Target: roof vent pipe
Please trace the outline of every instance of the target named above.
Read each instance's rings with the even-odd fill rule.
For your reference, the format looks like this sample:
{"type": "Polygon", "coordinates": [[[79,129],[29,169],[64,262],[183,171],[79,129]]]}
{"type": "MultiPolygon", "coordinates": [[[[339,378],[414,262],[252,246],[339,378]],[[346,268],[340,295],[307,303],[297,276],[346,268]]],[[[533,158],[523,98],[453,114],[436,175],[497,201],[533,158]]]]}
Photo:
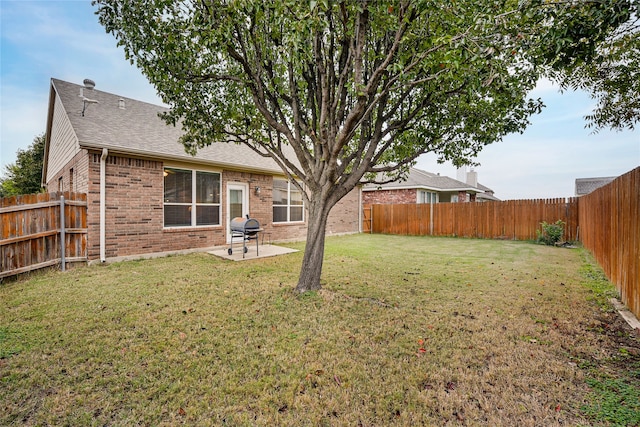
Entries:
{"type": "Polygon", "coordinates": [[[86,98],[84,94],[84,89],[93,90],[95,86],[95,82],[93,80],[89,79],[84,79],[83,84],[85,85],[84,86],[80,88],[80,95],[79,95],[83,100],[83,108],[81,112],[82,117],[84,117],[87,106],[87,104],[93,103],[96,104],[100,102],[96,101],[98,100],[86,98]]]}
{"type": "Polygon", "coordinates": [[[83,80],[84,87],[87,89],[92,90],[95,88],[95,82],[92,80],[87,78],[83,80]]]}
{"type": "Polygon", "coordinates": [[[122,98],[120,98],[118,102],[118,106],[120,110],[121,109],[124,110],[125,108],[125,100],[122,98]]]}

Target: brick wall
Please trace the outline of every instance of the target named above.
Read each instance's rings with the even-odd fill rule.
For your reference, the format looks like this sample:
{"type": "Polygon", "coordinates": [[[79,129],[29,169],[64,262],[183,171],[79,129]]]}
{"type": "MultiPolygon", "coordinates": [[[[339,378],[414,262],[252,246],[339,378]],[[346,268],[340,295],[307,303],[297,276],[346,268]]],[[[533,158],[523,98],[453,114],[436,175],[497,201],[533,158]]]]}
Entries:
{"type": "MultiPolygon", "coordinates": [[[[222,171],[221,222],[220,226],[175,228],[165,229],[163,223],[164,162],[111,155],[106,158],[106,237],[105,258],[226,245],[226,231],[229,220],[227,216],[227,185],[231,182],[247,184],[249,189],[249,212],[251,217],[258,219],[265,231],[265,239],[273,242],[305,240],[307,211],[304,222],[285,224],[273,224],[272,201],[273,176],[235,171],[222,171]],[[260,193],[256,194],[255,187],[260,187],[260,193]]],[[[87,193],[88,256],[91,261],[100,258],[100,152],[82,150],[47,186],[49,191],[58,191],[58,178],[62,177],[64,191],[68,190],[70,180],[74,183],[75,191],[87,193]],[[69,178],[71,168],[74,172],[73,180],[69,178]]],[[[359,231],[359,189],[355,189],[332,209],[327,228],[327,234],[339,234],[359,231]]]]}
{"type": "Polygon", "coordinates": [[[458,194],[458,201],[459,203],[472,202],[476,202],[476,194],[470,194],[464,191],[459,191],[458,194]]]}
{"type": "MultiPolygon", "coordinates": [[[[228,183],[240,183],[248,185],[249,195],[249,213],[250,217],[257,219],[263,228],[267,224],[268,220],[271,216],[271,195],[272,177],[270,176],[246,172],[227,171],[223,171],[222,176],[222,199],[223,207],[226,207],[228,203],[227,198],[227,189],[228,183]],[[256,194],[255,188],[260,186],[260,194],[256,194]]],[[[223,208],[222,217],[222,224],[227,224],[231,219],[226,217],[227,213],[225,208],[223,208]]]]}
{"type": "MultiPolygon", "coordinates": [[[[227,185],[229,182],[246,183],[249,187],[249,206],[250,216],[258,220],[264,230],[266,240],[276,241],[297,241],[306,239],[307,219],[308,211],[304,213],[305,222],[285,223],[273,223],[273,210],[272,199],[273,177],[269,175],[254,174],[246,172],[223,171],[223,205],[226,206],[227,185]],[[256,194],[255,188],[260,186],[260,194],[256,194]]],[[[354,189],[337,204],[332,210],[329,217],[326,231],[328,235],[359,232],[359,189],[354,189]]],[[[223,224],[227,224],[226,212],[223,212],[223,224]]]]}
{"type": "MultiPolygon", "coordinates": [[[[417,189],[397,189],[394,190],[363,191],[363,204],[413,204],[417,203],[417,189]]],[[[469,194],[465,191],[459,191],[455,193],[439,192],[439,203],[450,203],[453,196],[457,195],[457,201],[461,203],[464,202],[476,202],[476,194],[469,194]]]]}
{"type": "MultiPolygon", "coordinates": [[[[107,258],[131,255],[224,245],[224,228],[219,226],[178,229],[163,229],[163,162],[109,155],[106,160],[106,237],[105,254],[107,258]]],[[[88,259],[98,259],[100,254],[100,153],[89,153],[88,218],[88,259]]]]}
{"type": "Polygon", "coordinates": [[[417,189],[397,189],[394,190],[363,191],[363,204],[413,204],[417,203],[417,189]]]}
{"type": "MultiPolygon", "coordinates": [[[[264,230],[264,235],[265,241],[296,241],[303,240],[306,236],[306,211],[305,213],[305,222],[285,223],[273,224],[273,211],[272,200],[273,176],[246,172],[228,171],[223,171],[223,203],[226,208],[227,185],[229,182],[244,183],[249,185],[249,213],[251,217],[257,219],[264,230]],[[256,194],[255,188],[260,186],[260,194],[256,194]]],[[[224,224],[227,224],[226,212],[223,213],[224,224]]]]}
{"type": "Polygon", "coordinates": [[[355,188],[334,206],[329,215],[326,234],[329,235],[336,234],[355,233],[359,232],[360,225],[359,221],[360,209],[360,188],[355,188]]]}

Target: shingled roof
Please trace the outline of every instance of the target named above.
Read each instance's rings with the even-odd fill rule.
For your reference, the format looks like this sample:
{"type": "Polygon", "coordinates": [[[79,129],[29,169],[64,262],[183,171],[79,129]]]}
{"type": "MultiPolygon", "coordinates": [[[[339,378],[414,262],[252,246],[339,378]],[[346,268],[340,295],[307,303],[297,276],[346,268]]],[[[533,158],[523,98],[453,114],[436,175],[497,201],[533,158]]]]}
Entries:
{"type": "Polygon", "coordinates": [[[178,138],[184,133],[179,127],[170,126],[158,117],[158,113],[167,112],[167,108],[94,89],[90,90],[83,86],[52,78],[51,82],[52,92],[58,96],[79,142],[80,148],[89,149],[98,149],[107,148],[110,152],[158,159],[204,163],[230,169],[282,173],[277,164],[270,158],[261,156],[245,145],[225,142],[215,143],[199,150],[195,157],[186,153],[178,138]],[[83,114],[83,101],[80,95],[82,88],[85,97],[98,102],[87,104],[83,114]]]}
{"type": "Polygon", "coordinates": [[[579,178],[575,180],[575,195],[579,196],[588,194],[597,189],[613,181],[617,177],[594,177],[592,178],[579,178]]]}
{"type": "Polygon", "coordinates": [[[366,184],[363,188],[364,191],[372,191],[380,189],[391,190],[415,188],[438,191],[466,191],[472,193],[484,191],[465,183],[446,176],[443,176],[415,168],[411,168],[408,174],[404,180],[383,184],[366,184]]]}

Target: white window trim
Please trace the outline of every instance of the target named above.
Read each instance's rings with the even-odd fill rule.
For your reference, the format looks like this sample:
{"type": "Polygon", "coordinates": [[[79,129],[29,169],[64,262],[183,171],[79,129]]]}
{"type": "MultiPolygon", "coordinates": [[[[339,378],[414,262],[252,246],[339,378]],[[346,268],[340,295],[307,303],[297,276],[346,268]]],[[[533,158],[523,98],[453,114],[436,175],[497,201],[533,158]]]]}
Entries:
{"type": "Polygon", "coordinates": [[[168,230],[178,230],[202,228],[221,227],[222,225],[222,213],[221,209],[222,205],[221,201],[218,203],[196,203],[197,185],[197,172],[201,172],[211,174],[219,174],[219,197],[222,198],[221,192],[222,190],[222,176],[221,172],[187,168],[176,166],[176,167],[167,165],[162,168],[186,171],[190,171],[192,174],[192,199],[191,203],[166,203],[164,200],[164,175],[163,178],[163,229],[168,230]],[[165,226],[164,209],[166,205],[173,206],[191,206],[191,225],[177,226],[165,226]],[[219,224],[194,225],[192,224],[197,224],[197,206],[218,206],[218,212],[219,224]]]}
{"type": "Polygon", "coordinates": [[[435,191],[428,190],[422,189],[418,189],[416,193],[416,203],[419,204],[432,204],[439,203],[439,193],[435,191]],[[431,201],[427,203],[428,202],[420,202],[420,197],[421,193],[429,194],[431,195],[430,199],[431,201]]]}
{"type": "MultiPolygon", "coordinates": [[[[274,177],[274,181],[275,180],[287,181],[287,205],[274,205],[272,200],[272,216],[273,224],[297,224],[305,222],[305,213],[304,198],[301,205],[291,205],[291,192],[292,182],[286,178],[274,177]],[[273,207],[286,207],[286,213],[287,217],[286,221],[275,221],[275,218],[273,218],[273,207]],[[302,219],[294,221],[291,220],[291,207],[302,208],[302,219]]],[[[294,186],[296,189],[298,188],[294,186]]]]}

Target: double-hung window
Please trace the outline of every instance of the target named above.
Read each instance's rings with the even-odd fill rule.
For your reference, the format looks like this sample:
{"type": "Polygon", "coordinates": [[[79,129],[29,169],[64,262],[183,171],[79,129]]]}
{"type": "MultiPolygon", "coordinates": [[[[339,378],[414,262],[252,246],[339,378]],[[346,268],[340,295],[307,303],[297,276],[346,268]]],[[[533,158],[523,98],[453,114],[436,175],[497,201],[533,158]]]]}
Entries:
{"type": "Polygon", "coordinates": [[[220,225],[220,174],[200,171],[171,168],[164,168],[164,227],[179,227],[202,226],[220,225]]]}
{"type": "Polygon", "coordinates": [[[304,210],[302,194],[300,190],[294,184],[287,180],[274,178],[273,183],[273,223],[298,222],[304,221],[304,210]]]}

